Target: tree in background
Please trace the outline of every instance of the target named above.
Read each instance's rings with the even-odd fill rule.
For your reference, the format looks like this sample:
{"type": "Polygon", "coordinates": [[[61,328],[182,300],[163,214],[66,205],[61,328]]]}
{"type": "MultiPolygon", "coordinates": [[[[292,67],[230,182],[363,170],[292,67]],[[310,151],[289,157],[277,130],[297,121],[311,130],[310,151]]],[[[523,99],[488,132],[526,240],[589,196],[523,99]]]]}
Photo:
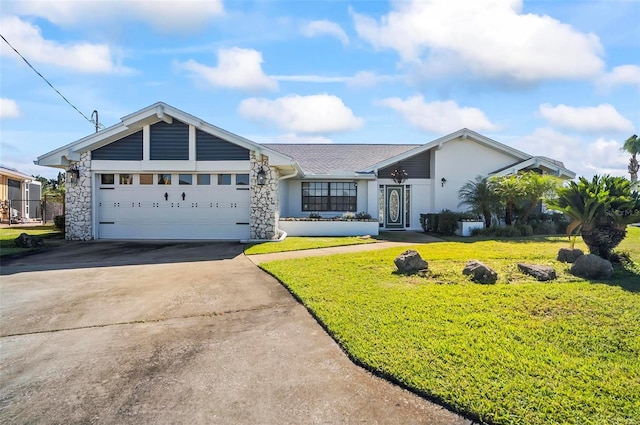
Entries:
{"type": "Polygon", "coordinates": [[[637,156],[640,152],[640,138],[634,134],[626,140],[624,144],[622,149],[632,155],[631,156],[628,168],[630,175],[631,182],[638,182],[638,171],[640,170],[640,166],[638,161],[637,156]]]}
{"type": "Polygon", "coordinates": [[[512,225],[517,217],[518,222],[522,224],[526,223],[528,217],[541,200],[554,195],[556,189],[560,186],[561,182],[559,178],[550,175],[540,174],[534,171],[527,171],[512,175],[491,178],[489,181],[489,186],[501,199],[505,207],[505,224],[512,225]]]}
{"type": "Polygon", "coordinates": [[[581,176],[578,182],[572,181],[565,186],[558,189],[556,198],[547,200],[547,204],[550,208],[563,212],[573,219],[567,229],[567,234],[571,235],[575,231],[579,231],[590,252],[603,258],[610,259],[612,250],[625,238],[627,225],[640,220],[640,194],[632,189],[631,183],[623,177],[613,177],[606,175],[601,177],[597,175],[590,181],[581,176]]]}
{"type": "Polygon", "coordinates": [[[459,191],[458,197],[460,201],[458,206],[467,206],[470,212],[483,216],[486,228],[491,228],[492,216],[500,210],[500,199],[496,193],[491,189],[487,178],[479,175],[474,180],[470,180],[465,183],[459,191]]]}

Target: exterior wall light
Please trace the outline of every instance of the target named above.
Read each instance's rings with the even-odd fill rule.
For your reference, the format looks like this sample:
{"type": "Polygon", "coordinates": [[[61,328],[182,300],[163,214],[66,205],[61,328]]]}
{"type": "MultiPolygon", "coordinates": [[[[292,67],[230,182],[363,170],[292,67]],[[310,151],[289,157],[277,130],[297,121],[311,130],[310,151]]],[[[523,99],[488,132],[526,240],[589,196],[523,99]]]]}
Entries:
{"type": "Polygon", "coordinates": [[[66,173],[66,179],[64,180],[70,184],[77,184],[79,181],[79,170],[76,165],[72,165],[66,173]]]}
{"type": "Polygon", "coordinates": [[[447,182],[446,178],[443,177],[441,180],[441,185],[443,188],[446,182],[447,182]]]}
{"type": "Polygon", "coordinates": [[[266,182],[266,172],[265,172],[263,167],[261,167],[261,168],[257,173],[257,185],[263,186],[266,182]]]}
{"type": "Polygon", "coordinates": [[[391,177],[394,182],[398,184],[401,184],[406,181],[408,177],[408,173],[400,166],[399,166],[391,172],[391,177]]]}

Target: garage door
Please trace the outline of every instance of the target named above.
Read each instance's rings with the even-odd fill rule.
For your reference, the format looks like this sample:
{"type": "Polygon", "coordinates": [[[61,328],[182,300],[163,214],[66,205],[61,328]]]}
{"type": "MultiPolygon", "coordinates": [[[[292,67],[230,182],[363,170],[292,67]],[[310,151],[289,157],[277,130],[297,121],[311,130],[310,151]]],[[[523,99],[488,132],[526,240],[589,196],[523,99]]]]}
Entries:
{"type": "Polygon", "coordinates": [[[98,238],[105,239],[210,239],[240,240],[249,238],[250,191],[248,185],[248,175],[242,174],[200,175],[174,174],[105,174],[97,176],[99,185],[98,206],[98,238]]]}

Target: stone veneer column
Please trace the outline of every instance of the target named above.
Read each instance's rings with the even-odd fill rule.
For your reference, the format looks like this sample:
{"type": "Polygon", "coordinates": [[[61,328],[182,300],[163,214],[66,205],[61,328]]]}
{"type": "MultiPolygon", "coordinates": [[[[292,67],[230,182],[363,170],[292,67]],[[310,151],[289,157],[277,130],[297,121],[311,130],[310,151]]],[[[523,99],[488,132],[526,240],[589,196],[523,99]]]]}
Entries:
{"type": "Polygon", "coordinates": [[[85,152],[80,155],[80,161],[75,163],[79,171],[79,181],[75,184],[66,183],[65,239],[69,240],[88,240],[92,239],[92,192],[91,169],[91,152],[85,152]]]}
{"type": "Polygon", "coordinates": [[[254,239],[269,240],[276,239],[280,236],[280,232],[278,228],[279,212],[279,201],[278,192],[279,178],[278,171],[269,167],[269,160],[267,156],[263,155],[261,161],[256,160],[255,152],[251,150],[250,159],[251,166],[250,177],[250,238],[254,239]],[[266,174],[266,181],[264,186],[257,185],[257,173],[263,168],[266,174]]]}

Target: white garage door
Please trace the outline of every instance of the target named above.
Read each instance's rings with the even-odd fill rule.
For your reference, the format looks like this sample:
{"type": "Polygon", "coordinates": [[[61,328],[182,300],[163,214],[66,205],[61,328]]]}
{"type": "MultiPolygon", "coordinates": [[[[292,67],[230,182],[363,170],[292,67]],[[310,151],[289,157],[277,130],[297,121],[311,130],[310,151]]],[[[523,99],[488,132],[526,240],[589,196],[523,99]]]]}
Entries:
{"type": "Polygon", "coordinates": [[[98,202],[98,239],[223,239],[240,240],[249,238],[250,191],[248,186],[236,184],[236,176],[238,182],[244,183],[246,175],[221,175],[225,178],[218,185],[217,174],[202,179],[195,175],[172,175],[170,184],[159,185],[158,181],[164,175],[131,175],[105,174],[106,178],[98,176],[99,189],[98,202]],[[210,180],[210,184],[196,184],[201,180],[210,180]],[[192,179],[191,184],[178,184],[192,179]],[[146,184],[139,183],[150,181],[154,183],[146,184]]]}

